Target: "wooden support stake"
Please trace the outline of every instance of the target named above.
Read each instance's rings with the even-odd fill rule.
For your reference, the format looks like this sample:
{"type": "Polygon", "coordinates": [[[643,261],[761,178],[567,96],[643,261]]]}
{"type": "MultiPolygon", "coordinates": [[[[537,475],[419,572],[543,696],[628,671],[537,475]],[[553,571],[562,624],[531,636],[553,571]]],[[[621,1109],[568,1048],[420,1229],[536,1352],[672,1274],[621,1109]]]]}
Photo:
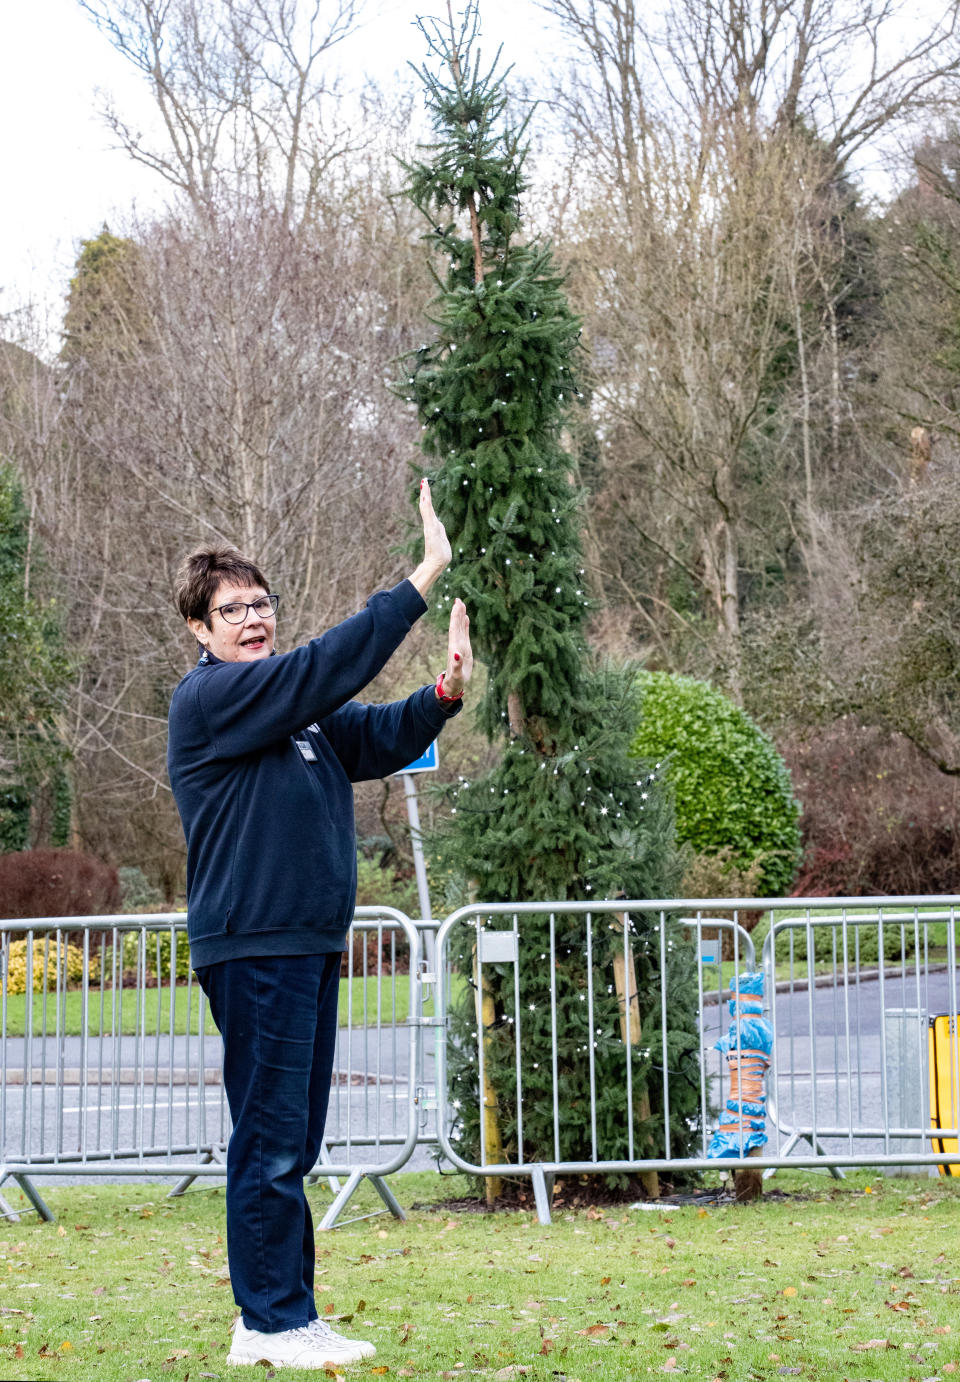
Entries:
{"type": "MultiPolygon", "coordinates": [[[[484,1084],[481,1092],[482,1104],[482,1132],[481,1159],[483,1164],[502,1163],[503,1153],[499,1125],[497,1094],[490,1078],[488,1054],[490,1047],[489,1033],[496,1021],[496,1007],[488,972],[483,972],[482,982],[479,977],[480,967],[475,947],[474,952],[474,976],[476,985],[478,1024],[484,1051],[484,1084]]],[[[493,1204],[502,1194],[503,1184],[502,1177],[488,1175],[485,1179],[485,1196],[487,1204],[493,1204]]]]}
{"type": "MultiPolygon", "coordinates": [[[[638,1045],[641,1040],[641,1023],[635,966],[632,948],[628,942],[625,955],[622,945],[615,950],[613,962],[615,990],[618,998],[620,1010],[621,1037],[625,1044],[628,1040],[628,1029],[627,1014],[629,1005],[629,1045],[638,1045]]],[[[660,1198],[659,1176],[656,1171],[641,1172],[641,1182],[648,1197],[654,1201],[660,1198]]],[[[638,1101],[638,1111],[642,1121],[649,1119],[651,1111],[648,1093],[645,1088],[638,1101]]],[[[620,934],[627,932],[628,918],[624,913],[620,919],[620,934]]]]}
{"type": "MultiPolygon", "coordinates": [[[[744,1203],[754,1201],[761,1198],[763,1190],[763,1170],[743,1169],[734,1172],[734,1191],[736,1203],[744,1203]]],[[[754,1148],[747,1153],[747,1157],[758,1157],[762,1154],[760,1148],[754,1148]]]]}

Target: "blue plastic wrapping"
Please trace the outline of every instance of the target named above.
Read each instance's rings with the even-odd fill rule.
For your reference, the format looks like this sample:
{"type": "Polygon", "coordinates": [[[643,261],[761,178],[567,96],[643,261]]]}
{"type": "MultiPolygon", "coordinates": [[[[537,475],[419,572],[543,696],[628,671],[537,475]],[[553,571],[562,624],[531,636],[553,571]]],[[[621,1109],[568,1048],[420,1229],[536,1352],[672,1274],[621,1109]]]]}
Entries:
{"type": "Polygon", "coordinates": [[[736,1100],[728,1099],[725,1106],[728,1111],[753,1117],[766,1118],[766,1107],[765,1102],[740,1102],[736,1100]]]}
{"type": "MultiPolygon", "coordinates": [[[[732,997],[728,1006],[733,1020],[727,1034],[715,1044],[715,1049],[727,1053],[728,1064],[735,1069],[740,1052],[744,1057],[759,1056],[765,1060],[764,1069],[772,1052],[773,1030],[769,1021],[763,1017],[762,999],[764,984],[762,972],[747,972],[737,975],[731,984],[732,997]]],[[[766,1145],[768,1139],[765,1129],[766,1095],[755,1090],[757,1067],[754,1063],[750,1068],[753,1072],[748,1090],[754,1097],[748,1100],[727,1099],[722,1122],[729,1125],[712,1133],[707,1155],[714,1159],[737,1158],[766,1145]],[[730,1131],[731,1120],[739,1125],[730,1131]]],[[[731,1074],[731,1093],[739,1082],[731,1074]]]]}
{"type": "Polygon", "coordinates": [[[756,1003],[749,1003],[742,1000],[731,999],[728,1004],[728,1009],[731,1016],[735,1017],[739,1014],[762,1014],[763,1010],[762,1004],[756,1003]]]}
{"type": "Polygon", "coordinates": [[[712,1135],[707,1154],[711,1158],[740,1158],[742,1149],[743,1155],[766,1144],[768,1139],[764,1130],[741,1134],[716,1131],[712,1135]]]}
{"type": "Polygon", "coordinates": [[[717,1042],[714,1049],[727,1052],[738,1049],[742,1051],[758,1051],[768,1056],[772,1051],[773,1031],[770,1022],[765,1018],[749,1017],[729,1026],[728,1034],[717,1042]]]}
{"type": "Polygon", "coordinates": [[[731,983],[731,990],[734,994],[738,993],[763,997],[764,985],[764,979],[763,972],[744,972],[737,975],[731,983]]]}

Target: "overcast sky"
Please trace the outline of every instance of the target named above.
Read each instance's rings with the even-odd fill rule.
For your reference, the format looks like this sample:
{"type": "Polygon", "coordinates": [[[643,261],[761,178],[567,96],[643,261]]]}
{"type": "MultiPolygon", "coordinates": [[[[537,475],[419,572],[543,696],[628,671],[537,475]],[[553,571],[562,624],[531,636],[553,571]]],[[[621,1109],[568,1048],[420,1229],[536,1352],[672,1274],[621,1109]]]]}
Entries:
{"type": "MultiPolygon", "coordinates": [[[[111,137],[98,114],[103,102],[101,92],[109,92],[119,110],[149,121],[153,107],[141,78],[111,47],[74,0],[4,0],[0,22],[0,181],[5,211],[0,220],[0,315],[26,300],[41,298],[57,316],[80,239],[95,235],[105,221],[118,224],[132,205],[147,206],[157,203],[164,190],[156,177],[110,146],[111,137]]],[[[359,83],[366,72],[382,79],[424,57],[424,41],[414,22],[416,15],[445,9],[437,0],[366,0],[366,28],[338,48],[339,61],[359,83]]],[[[485,51],[503,42],[505,60],[529,71],[539,60],[546,38],[544,17],[532,0],[482,0],[485,51]]]]}

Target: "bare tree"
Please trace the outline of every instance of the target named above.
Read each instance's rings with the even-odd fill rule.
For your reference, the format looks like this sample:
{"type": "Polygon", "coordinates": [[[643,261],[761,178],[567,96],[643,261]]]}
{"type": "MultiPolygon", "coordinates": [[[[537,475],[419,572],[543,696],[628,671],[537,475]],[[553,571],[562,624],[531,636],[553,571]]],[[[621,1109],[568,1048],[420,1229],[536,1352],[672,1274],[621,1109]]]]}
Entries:
{"type": "Polygon", "coordinates": [[[607,165],[612,159],[624,184],[643,174],[650,123],[665,123],[685,137],[724,126],[730,141],[772,130],[810,130],[842,162],[881,132],[939,98],[944,82],[960,68],[957,0],[946,0],[932,19],[919,19],[907,0],[884,0],[864,6],[853,0],[673,0],[660,11],[633,0],[538,0],[542,8],[556,17],[589,63],[579,67],[555,98],[581,133],[588,138],[607,165]]]}
{"type": "MultiPolygon", "coordinates": [[[[196,214],[192,203],[117,237],[105,232],[87,247],[72,285],[64,353],[52,366],[36,366],[30,399],[0,438],[20,469],[56,573],[77,676],[61,715],[76,778],[77,840],[119,861],[140,861],[174,893],[182,866],[182,838],[165,779],[166,713],[170,691],[194,657],[171,602],[177,562],[190,547],[210,539],[233,541],[260,559],[281,597],[281,647],[313,635],[361,605],[372,589],[400,578],[404,568],[399,550],[411,460],[416,456],[417,422],[388,389],[401,355],[418,343],[420,310],[431,292],[412,209],[390,195],[396,172],[388,144],[402,144],[400,130],[326,176],[314,197],[310,220],[291,227],[281,201],[221,197],[196,214]]],[[[370,113],[381,133],[407,124],[408,111],[395,101],[370,113]]]]}
{"type": "Polygon", "coordinates": [[[152,169],[188,198],[195,210],[209,210],[238,192],[254,202],[274,202],[288,227],[309,220],[317,209],[321,187],[331,166],[369,139],[369,133],[357,136],[338,108],[340,92],[324,64],[331,49],[357,26],[362,0],[200,0],[80,0],[99,28],[149,83],[161,122],[157,139],[143,133],[112,106],[105,112],[110,128],[130,157],[152,169]]]}
{"type": "Polygon", "coordinates": [[[563,243],[593,351],[592,385],[594,522],[624,539],[589,545],[602,587],[626,611],[640,646],[667,665],[694,667],[724,678],[735,696],[742,694],[741,629],[745,608],[797,568],[810,580],[818,564],[819,507],[846,498],[874,464],[848,421],[852,407],[851,294],[860,290],[853,246],[856,201],[843,165],[864,143],[934,99],[957,67],[956,6],[898,45],[894,4],[861,8],[840,0],[748,0],[748,4],[675,0],[660,12],[630,0],[541,0],[576,45],[578,60],[553,98],[579,173],[574,213],[565,215],[563,243]]]}

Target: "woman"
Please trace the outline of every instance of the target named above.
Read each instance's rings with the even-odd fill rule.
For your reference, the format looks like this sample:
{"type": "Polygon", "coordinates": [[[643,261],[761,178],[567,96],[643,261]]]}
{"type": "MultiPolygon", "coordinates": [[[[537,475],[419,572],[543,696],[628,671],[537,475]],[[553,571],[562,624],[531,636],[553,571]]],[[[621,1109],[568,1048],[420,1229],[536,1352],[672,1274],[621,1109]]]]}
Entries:
{"type": "Polygon", "coordinates": [[[277,600],[256,564],[231,547],[207,548],[188,556],[178,574],[177,604],[199,646],[199,661],[174,690],[170,708],[168,767],[187,842],[188,929],[192,963],[224,1041],[223,1078],[233,1124],[227,1157],[227,1240],[232,1285],[240,1313],[227,1362],[315,1368],[343,1365],[374,1355],[373,1345],[344,1338],[318,1318],[313,1294],[314,1230],[302,1183],[319,1156],[332,1073],[340,963],[355,903],[356,853],[351,782],[386,776],[418,757],[460,707],[472,669],[468,616],[460,599],[451,611],[446,668],[435,683],[389,705],[362,705],[351,699],[381,670],[426,606],[424,597],[450,561],[450,546],[424,479],[419,498],[425,557],[405,582],[371,597],[364,610],[306,645],[275,656],[277,600]]]}

